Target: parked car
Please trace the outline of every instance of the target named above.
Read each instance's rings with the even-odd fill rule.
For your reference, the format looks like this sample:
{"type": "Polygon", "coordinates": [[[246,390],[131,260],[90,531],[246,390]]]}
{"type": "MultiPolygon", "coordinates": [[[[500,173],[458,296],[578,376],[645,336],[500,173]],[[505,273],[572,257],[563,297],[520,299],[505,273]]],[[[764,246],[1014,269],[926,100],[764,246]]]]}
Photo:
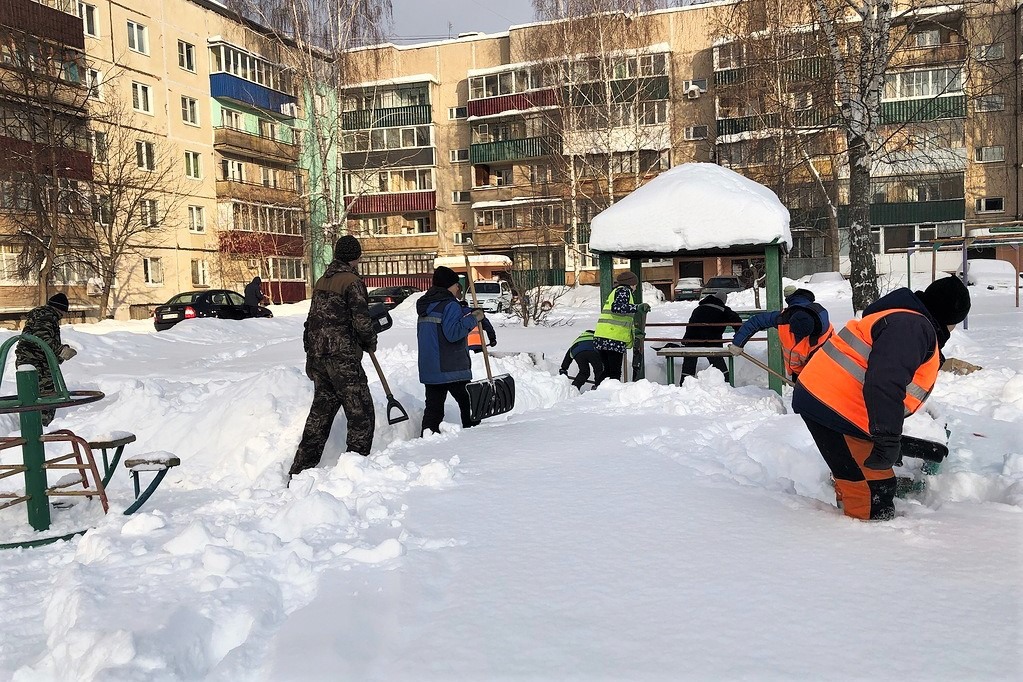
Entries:
{"type": "Polygon", "coordinates": [[[229,290],[215,289],[211,290],[184,292],[172,297],[167,303],[157,307],[153,315],[156,331],[167,330],[183,320],[199,318],[212,318],[238,320],[252,318],[273,318],[271,310],[261,306],[251,307],[245,305],[243,295],[229,290]]]}
{"type": "MultiPolygon", "coordinates": [[[[967,274],[966,283],[970,286],[980,286],[991,290],[1005,288],[1011,290],[1017,279],[1016,267],[1008,261],[989,259],[969,259],[967,263],[967,274]]],[[[954,273],[962,279],[963,268],[961,264],[954,273]]]]}
{"type": "Polygon", "coordinates": [[[686,277],[678,280],[674,288],[674,301],[696,300],[700,300],[703,283],[702,278],[696,277],[686,277]]]}
{"type": "Polygon", "coordinates": [[[710,295],[714,295],[725,301],[729,293],[743,291],[746,287],[742,282],[740,277],[734,276],[717,276],[709,279],[700,291],[700,298],[710,295]]]}
{"type": "Polygon", "coordinates": [[[386,287],[376,288],[368,292],[368,300],[370,304],[377,303],[382,303],[390,310],[402,303],[411,295],[423,291],[419,288],[414,286],[396,286],[392,287],[386,287]]]}
{"type": "MultiPolygon", "coordinates": [[[[474,281],[473,285],[480,308],[487,312],[497,313],[507,310],[511,307],[512,291],[510,284],[503,280],[496,281],[488,280],[486,281],[474,281]]],[[[471,296],[467,293],[467,300],[471,302],[471,296]]]]}

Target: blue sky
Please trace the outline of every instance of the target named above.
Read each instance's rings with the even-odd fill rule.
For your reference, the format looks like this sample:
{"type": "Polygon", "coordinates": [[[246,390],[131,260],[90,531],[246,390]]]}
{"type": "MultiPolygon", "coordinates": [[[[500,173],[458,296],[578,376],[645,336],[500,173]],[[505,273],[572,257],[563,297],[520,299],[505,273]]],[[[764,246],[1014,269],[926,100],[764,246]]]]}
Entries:
{"type": "Polygon", "coordinates": [[[392,0],[393,14],[392,42],[418,42],[447,37],[451,22],[450,34],[453,38],[459,33],[472,31],[493,32],[506,30],[508,26],[533,21],[533,12],[531,0],[392,0]]]}

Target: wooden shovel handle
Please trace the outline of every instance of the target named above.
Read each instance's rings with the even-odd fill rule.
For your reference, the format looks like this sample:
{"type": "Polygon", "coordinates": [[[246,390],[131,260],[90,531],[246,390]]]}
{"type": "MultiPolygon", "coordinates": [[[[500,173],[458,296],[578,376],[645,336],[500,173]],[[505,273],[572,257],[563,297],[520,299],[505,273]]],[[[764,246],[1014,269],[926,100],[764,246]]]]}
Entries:
{"type": "Polygon", "coordinates": [[[373,351],[367,351],[369,355],[383,387],[385,391],[385,396],[390,397],[391,393],[389,386],[381,367],[373,351]]]}
{"type": "MultiPolygon", "coordinates": [[[[477,320],[476,324],[478,333],[479,333],[488,381],[493,380],[486,340],[481,320],[477,320]]],[[[478,308],[478,302],[472,276],[470,262],[467,254],[463,253],[464,260],[466,268],[466,276],[474,308],[478,308]]]]}

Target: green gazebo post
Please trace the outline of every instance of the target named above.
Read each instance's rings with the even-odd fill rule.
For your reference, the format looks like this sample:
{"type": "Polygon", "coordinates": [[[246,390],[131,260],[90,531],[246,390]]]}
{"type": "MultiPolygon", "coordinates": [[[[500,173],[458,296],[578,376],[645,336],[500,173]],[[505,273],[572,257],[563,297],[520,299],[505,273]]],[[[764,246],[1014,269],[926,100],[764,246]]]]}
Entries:
{"type": "MultiPolygon", "coordinates": [[[[783,309],[781,268],[781,245],[776,240],[765,246],[766,286],[767,309],[772,310],[779,310],[783,309]]],[[[779,375],[784,375],[784,366],[780,339],[776,327],[768,330],[768,366],[779,375]]],[[[769,374],[769,387],[780,395],[784,384],[781,379],[773,374],[769,374]]]]}

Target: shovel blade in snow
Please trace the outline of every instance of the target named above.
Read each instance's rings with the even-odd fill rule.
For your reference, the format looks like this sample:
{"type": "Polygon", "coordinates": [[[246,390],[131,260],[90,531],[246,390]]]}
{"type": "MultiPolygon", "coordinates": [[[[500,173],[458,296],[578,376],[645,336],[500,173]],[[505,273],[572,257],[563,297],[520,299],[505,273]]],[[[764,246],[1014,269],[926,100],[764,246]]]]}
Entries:
{"type": "Polygon", "coordinates": [[[471,382],[466,386],[470,401],[470,420],[475,421],[480,421],[489,417],[509,412],[514,408],[515,396],[515,386],[513,377],[507,374],[496,376],[491,379],[471,382]]]}
{"type": "Polygon", "coordinates": [[[915,437],[902,435],[901,440],[901,455],[904,457],[911,457],[921,459],[930,462],[940,463],[948,456],[949,451],[946,445],[939,443],[915,437]]]}

